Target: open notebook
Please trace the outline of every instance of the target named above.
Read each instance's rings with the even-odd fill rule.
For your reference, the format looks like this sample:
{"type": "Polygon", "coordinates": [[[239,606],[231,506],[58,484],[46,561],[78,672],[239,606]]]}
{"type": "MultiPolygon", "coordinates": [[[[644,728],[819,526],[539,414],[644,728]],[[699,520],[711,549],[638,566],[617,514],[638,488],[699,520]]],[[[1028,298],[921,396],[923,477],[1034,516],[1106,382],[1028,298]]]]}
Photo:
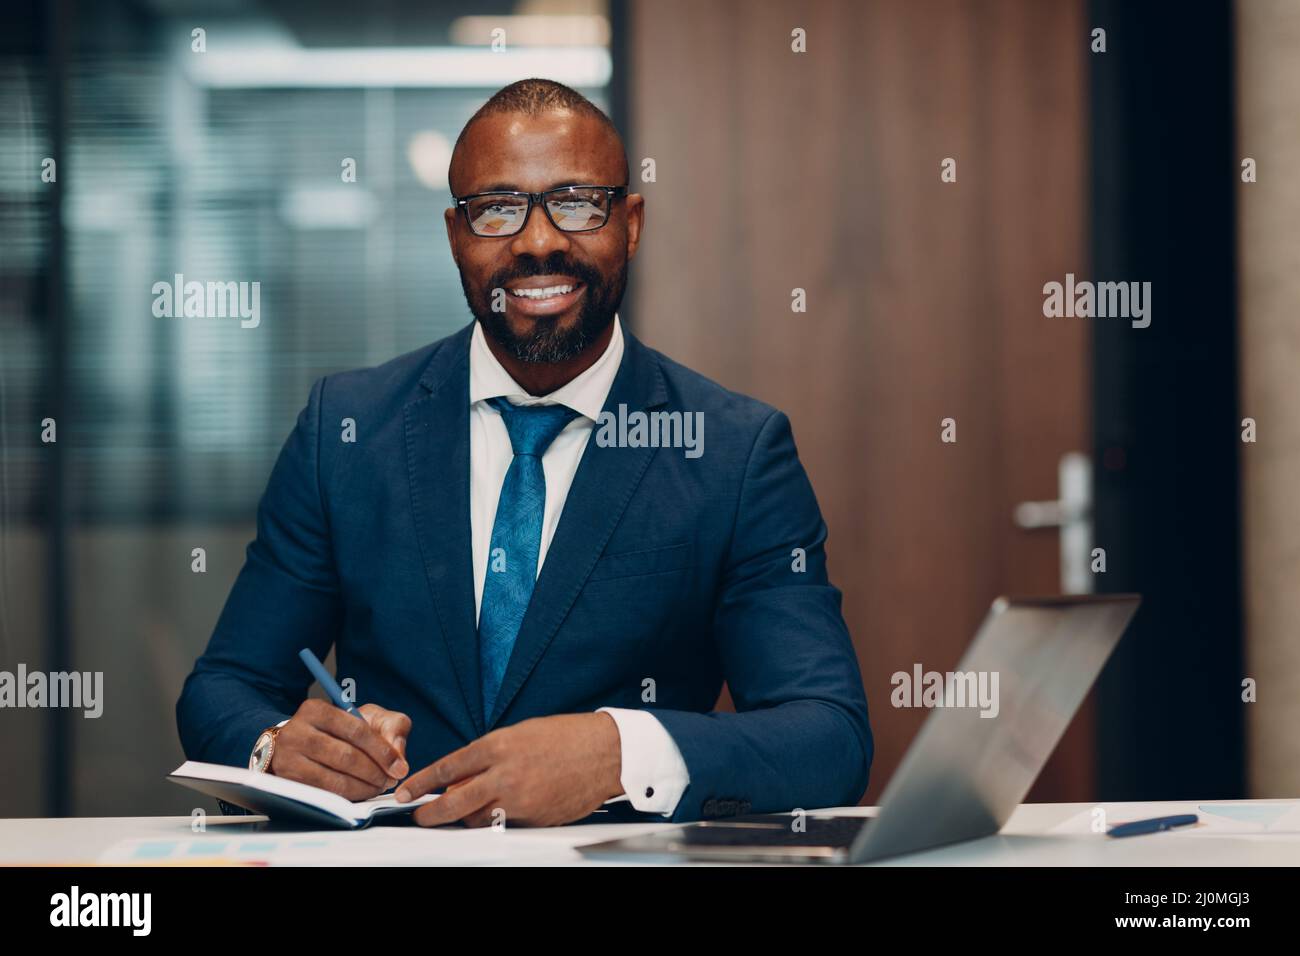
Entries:
{"type": "Polygon", "coordinates": [[[302,783],[243,768],[192,761],[187,761],[167,776],[169,780],[276,820],[323,825],[334,828],[358,829],[367,826],[379,816],[409,813],[418,806],[437,798],[438,794],[427,794],[408,803],[399,804],[391,794],[380,795],[365,801],[353,802],[335,793],[302,783]]]}

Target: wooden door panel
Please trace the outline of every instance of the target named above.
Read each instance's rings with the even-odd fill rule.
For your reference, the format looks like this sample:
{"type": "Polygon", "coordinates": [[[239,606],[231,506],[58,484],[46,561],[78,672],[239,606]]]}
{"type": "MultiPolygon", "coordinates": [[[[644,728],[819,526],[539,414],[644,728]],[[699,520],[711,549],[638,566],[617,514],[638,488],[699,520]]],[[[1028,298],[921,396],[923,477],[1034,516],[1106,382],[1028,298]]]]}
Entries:
{"type": "MultiPolygon", "coordinates": [[[[639,335],[681,362],[786,411],[829,526],[828,556],[864,672],[878,749],[867,802],[875,802],[925,714],[889,706],[891,673],[953,668],[996,594],[1058,592],[1059,563],[1055,533],[1018,531],[1010,518],[1018,500],[1055,498],[1060,455],[1087,448],[1087,321],[1043,318],[1041,286],[1070,272],[1085,273],[1085,21],[1083,1],[716,3],[667,1],[632,5],[631,162],[655,158],[658,182],[637,186],[647,198],[646,228],[631,282],[629,314],[639,335]],[[808,53],[791,53],[788,36],[795,25],[807,31],[808,53]],[[957,442],[939,441],[943,418],[957,420],[957,442]],[[957,182],[940,181],[943,159],[956,159],[957,182]],[[806,290],[807,312],[791,312],[795,288],[806,290]]],[[[1093,739],[1090,712],[1077,719],[1031,795],[1040,801],[1092,798],[1093,739]]]]}

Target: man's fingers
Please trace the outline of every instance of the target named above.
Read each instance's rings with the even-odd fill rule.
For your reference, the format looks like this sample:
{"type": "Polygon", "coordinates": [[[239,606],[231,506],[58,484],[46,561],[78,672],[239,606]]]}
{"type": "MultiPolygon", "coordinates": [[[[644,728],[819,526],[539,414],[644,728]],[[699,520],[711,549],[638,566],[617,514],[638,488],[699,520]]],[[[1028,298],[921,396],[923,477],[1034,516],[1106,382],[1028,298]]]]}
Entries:
{"type": "Polygon", "coordinates": [[[382,791],[392,784],[396,778],[390,776],[366,753],[352,744],[315,728],[305,728],[305,735],[298,748],[301,753],[320,764],[369,783],[382,791]]]}
{"type": "Polygon", "coordinates": [[[417,808],[412,816],[418,825],[427,827],[443,825],[455,822],[486,808],[496,799],[496,788],[490,774],[482,774],[461,786],[457,786],[441,795],[436,799],[417,808]]]}
{"type": "Polygon", "coordinates": [[[395,793],[398,802],[405,802],[473,775],[480,774],[491,766],[495,750],[490,735],[449,754],[405,780],[395,793]]]}
{"type": "Polygon", "coordinates": [[[329,709],[320,713],[314,724],[319,729],[351,745],[366,754],[386,777],[402,779],[410,770],[403,757],[372,727],[367,719],[360,719],[332,705],[326,705],[329,709]]]}
{"type": "Polygon", "coordinates": [[[493,825],[496,821],[498,812],[501,808],[495,805],[499,801],[490,801],[480,809],[464,817],[463,822],[466,827],[473,828],[486,828],[493,825]]]}
{"type": "Polygon", "coordinates": [[[275,757],[276,776],[301,782],[333,792],[353,801],[364,800],[376,795],[381,789],[363,781],[320,764],[298,752],[289,752],[281,756],[278,752],[275,757]]]}
{"type": "MultiPolygon", "coordinates": [[[[405,759],[405,748],[412,724],[410,717],[402,712],[388,710],[374,704],[366,704],[359,708],[369,723],[394,749],[403,760],[405,759]]],[[[403,778],[409,770],[409,766],[403,771],[393,775],[403,778]]]]}

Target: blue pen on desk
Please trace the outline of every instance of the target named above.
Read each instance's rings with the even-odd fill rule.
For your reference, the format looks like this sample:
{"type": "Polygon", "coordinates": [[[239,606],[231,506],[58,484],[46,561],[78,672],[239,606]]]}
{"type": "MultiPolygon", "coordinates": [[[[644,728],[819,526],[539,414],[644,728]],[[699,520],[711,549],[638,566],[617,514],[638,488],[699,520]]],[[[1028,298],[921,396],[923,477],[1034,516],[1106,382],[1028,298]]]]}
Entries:
{"type": "Polygon", "coordinates": [[[346,712],[360,719],[366,719],[353,702],[349,701],[337,683],[310,649],[304,648],[299,653],[300,658],[325,691],[333,703],[346,712]]]}
{"type": "Polygon", "coordinates": [[[1126,823],[1110,828],[1108,835],[1112,837],[1124,837],[1154,833],[1181,826],[1191,825],[1198,822],[1198,816],[1194,814],[1182,814],[1135,821],[1126,823]]]}

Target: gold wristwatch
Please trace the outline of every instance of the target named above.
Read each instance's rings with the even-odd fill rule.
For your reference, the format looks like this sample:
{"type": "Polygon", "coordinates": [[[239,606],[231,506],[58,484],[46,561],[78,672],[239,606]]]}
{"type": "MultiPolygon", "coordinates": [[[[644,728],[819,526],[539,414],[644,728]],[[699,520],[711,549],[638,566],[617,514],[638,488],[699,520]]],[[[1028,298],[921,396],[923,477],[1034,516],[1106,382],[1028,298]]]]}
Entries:
{"type": "Polygon", "coordinates": [[[249,762],[249,769],[259,772],[269,772],[274,753],[276,739],[287,720],[263,731],[259,737],[251,754],[249,762]]]}

